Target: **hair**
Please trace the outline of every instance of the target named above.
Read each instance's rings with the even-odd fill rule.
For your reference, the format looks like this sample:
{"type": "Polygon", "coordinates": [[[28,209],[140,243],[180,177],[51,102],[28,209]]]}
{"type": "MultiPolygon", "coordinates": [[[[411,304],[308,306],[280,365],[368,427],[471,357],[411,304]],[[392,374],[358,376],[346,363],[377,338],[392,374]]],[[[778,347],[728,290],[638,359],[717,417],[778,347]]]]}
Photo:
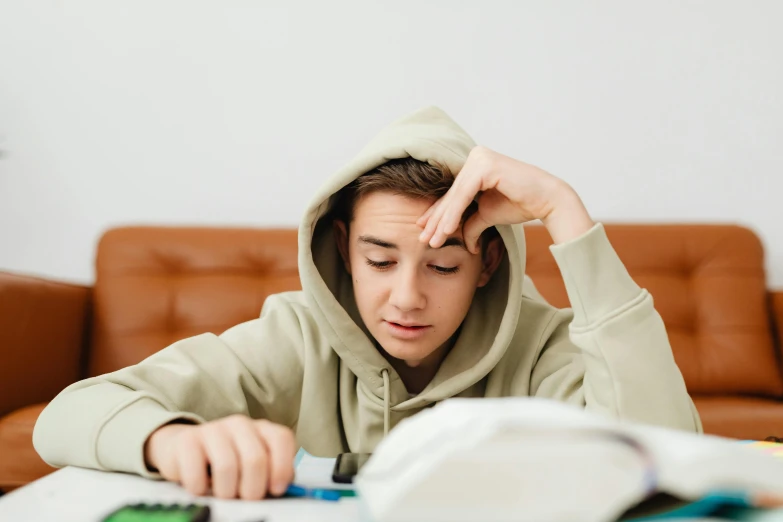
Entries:
{"type": "MultiPolygon", "coordinates": [[[[386,192],[411,198],[435,201],[447,193],[454,181],[455,176],[447,166],[439,163],[432,164],[409,157],[399,159],[393,159],[360,176],[338,192],[332,209],[333,218],[344,222],[348,228],[353,217],[353,211],[358,201],[373,192],[386,192]]],[[[491,227],[482,234],[481,241],[483,247],[491,237],[497,236],[496,227],[491,227]]],[[[472,202],[463,214],[463,222],[471,215],[476,212],[478,207],[476,202],[472,202]]]]}

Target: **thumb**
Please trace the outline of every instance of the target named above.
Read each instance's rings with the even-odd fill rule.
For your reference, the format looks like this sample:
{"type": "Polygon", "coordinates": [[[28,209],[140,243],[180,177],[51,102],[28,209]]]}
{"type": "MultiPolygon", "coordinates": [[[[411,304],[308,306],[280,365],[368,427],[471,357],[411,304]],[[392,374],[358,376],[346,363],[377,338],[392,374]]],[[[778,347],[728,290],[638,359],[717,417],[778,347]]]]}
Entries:
{"type": "Polygon", "coordinates": [[[485,220],[479,209],[467,219],[463,226],[463,235],[466,245],[466,246],[471,253],[476,254],[480,252],[479,239],[482,233],[488,228],[492,226],[492,224],[485,220]]]}

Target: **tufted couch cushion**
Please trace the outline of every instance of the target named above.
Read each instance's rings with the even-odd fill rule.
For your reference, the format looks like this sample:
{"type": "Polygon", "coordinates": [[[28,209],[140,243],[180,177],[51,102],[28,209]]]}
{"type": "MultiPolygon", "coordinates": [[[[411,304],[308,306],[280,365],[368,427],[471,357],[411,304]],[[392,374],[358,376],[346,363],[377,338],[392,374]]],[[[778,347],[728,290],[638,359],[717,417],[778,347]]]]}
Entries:
{"type": "MultiPolygon", "coordinates": [[[[656,308],[665,322],[675,358],[691,394],[743,394],[779,397],[783,392],[783,385],[770,328],[762,246],[759,239],[752,231],[738,226],[718,225],[610,225],[606,227],[608,237],[636,282],[652,294],[656,308]]],[[[559,271],[546,247],[552,242],[544,227],[532,226],[527,228],[528,262],[527,271],[542,294],[552,303],[561,307],[569,306],[559,271]]]]}
{"type": "Polygon", "coordinates": [[[178,340],[207,332],[218,334],[239,323],[258,317],[267,295],[301,288],[298,275],[296,231],[290,230],[135,227],[110,230],[104,235],[98,247],[94,296],[94,335],[89,364],[90,375],[107,373],[136,363],[178,340]]]}

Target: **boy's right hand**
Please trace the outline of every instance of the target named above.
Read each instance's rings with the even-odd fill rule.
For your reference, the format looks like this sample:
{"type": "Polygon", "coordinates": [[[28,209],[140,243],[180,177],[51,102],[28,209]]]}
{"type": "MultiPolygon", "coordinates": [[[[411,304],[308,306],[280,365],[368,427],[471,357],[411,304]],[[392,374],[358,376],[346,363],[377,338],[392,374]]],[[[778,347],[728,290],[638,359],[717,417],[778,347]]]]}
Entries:
{"type": "Polygon", "coordinates": [[[205,495],[210,485],[214,496],[221,498],[239,498],[247,500],[263,499],[267,494],[282,495],[294,478],[294,458],[297,450],[293,432],[287,427],[264,420],[255,420],[243,415],[233,415],[228,417],[199,425],[179,424],[168,424],[158,429],[147,439],[144,450],[146,463],[150,468],[157,469],[163,478],[180,484],[194,495],[205,495]]]}

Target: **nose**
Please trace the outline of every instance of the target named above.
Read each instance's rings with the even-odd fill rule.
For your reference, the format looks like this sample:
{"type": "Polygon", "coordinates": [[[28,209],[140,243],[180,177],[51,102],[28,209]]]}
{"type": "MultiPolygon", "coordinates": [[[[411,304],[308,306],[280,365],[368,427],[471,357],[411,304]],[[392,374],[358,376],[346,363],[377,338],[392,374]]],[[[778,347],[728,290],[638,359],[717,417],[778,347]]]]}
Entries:
{"type": "Polygon", "coordinates": [[[390,296],[390,303],[398,309],[404,312],[425,308],[426,298],[424,294],[415,268],[412,267],[407,270],[401,270],[397,273],[400,275],[393,281],[390,296]]]}

